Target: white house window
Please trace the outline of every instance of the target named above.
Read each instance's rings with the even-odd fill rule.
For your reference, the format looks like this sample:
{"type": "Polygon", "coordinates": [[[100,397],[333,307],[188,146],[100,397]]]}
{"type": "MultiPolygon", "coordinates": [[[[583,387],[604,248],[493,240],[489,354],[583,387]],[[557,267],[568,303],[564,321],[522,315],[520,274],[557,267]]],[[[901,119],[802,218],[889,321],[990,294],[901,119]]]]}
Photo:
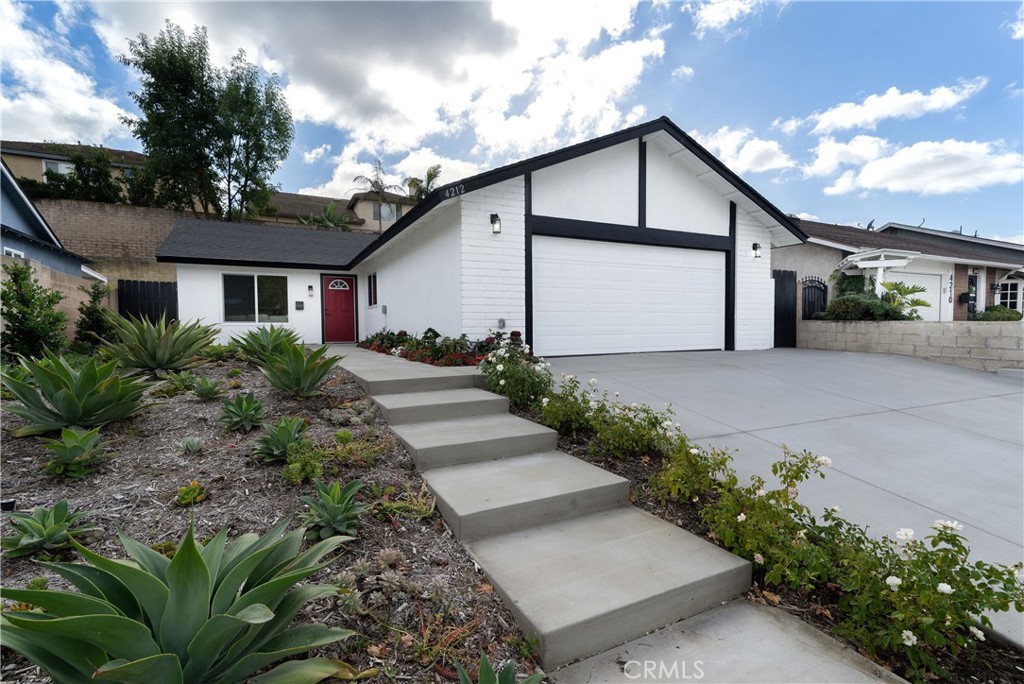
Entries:
{"type": "Polygon", "coordinates": [[[343,279],[336,279],[331,281],[328,287],[329,290],[349,290],[350,287],[347,281],[343,279]]]}
{"type": "Polygon", "coordinates": [[[402,206],[399,204],[394,204],[386,203],[382,204],[374,200],[373,205],[373,213],[372,220],[376,220],[391,222],[398,220],[402,215],[402,206]]]}
{"type": "Polygon", "coordinates": [[[223,274],[224,307],[224,322],[258,322],[275,323],[288,321],[287,277],[283,276],[223,274]]]}
{"type": "Polygon", "coordinates": [[[44,177],[46,171],[52,171],[59,174],[64,175],[68,174],[74,171],[74,165],[68,162],[53,160],[43,160],[44,172],[44,177]]]}
{"type": "Polygon", "coordinates": [[[368,306],[376,306],[378,302],[377,297],[377,274],[373,273],[367,276],[368,306]]]}
{"type": "Polygon", "coordinates": [[[3,254],[10,257],[17,258],[24,258],[24,252],[5,246],[3,249],[3,254]]]}
{"type": "Polygon", "coordinates": [[[1020,282],[1015,281],[1001,282],[997,298],[997,303],[1003,306],[1017,310],[1021,310],[1020,282]]]}

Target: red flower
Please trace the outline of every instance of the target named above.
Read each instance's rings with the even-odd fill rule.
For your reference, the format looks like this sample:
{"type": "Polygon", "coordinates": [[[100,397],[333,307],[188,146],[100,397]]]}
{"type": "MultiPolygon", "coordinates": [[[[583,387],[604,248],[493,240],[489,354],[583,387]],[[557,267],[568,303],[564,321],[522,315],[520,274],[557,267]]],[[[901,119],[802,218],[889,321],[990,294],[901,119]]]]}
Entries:
{"type": "Polygon", "coordinates": [[[522,333],[520,331],[514,330],[510,333],[510,337],[514,338],[518,338],[522,337],[522,333]]]}

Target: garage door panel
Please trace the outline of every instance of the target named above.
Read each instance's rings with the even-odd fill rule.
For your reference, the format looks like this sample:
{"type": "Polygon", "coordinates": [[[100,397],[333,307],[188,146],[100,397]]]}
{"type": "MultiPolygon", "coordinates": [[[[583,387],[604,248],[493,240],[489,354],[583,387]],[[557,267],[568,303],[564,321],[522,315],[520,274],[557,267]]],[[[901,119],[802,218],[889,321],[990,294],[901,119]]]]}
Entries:
{"type": "Polygon", "coordinates": [[[886,280],[894,282],[902,282],[908,285],[920,285],[926,288],[925,292],[914,295],[915,298],[919,298],[929,302],[930,306],[916,308],[923,321],[939,321],[942,298],[942,276],[935,274],[926,274],[909,272],[889,271],[886,275],[886,280]]]}
{"type": "Polygon", "coordinates": [[[539,354],[554,355],[724,348],[724,253],[542,237],[535,237],[533,244],[534,347],[539,354]]]}

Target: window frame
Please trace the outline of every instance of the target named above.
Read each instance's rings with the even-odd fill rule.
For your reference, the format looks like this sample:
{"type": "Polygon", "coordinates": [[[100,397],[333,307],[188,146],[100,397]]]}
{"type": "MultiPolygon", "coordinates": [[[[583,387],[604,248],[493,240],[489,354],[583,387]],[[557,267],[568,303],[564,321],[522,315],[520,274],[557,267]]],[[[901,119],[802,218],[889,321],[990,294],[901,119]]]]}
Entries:
{"type": "Polygon", "coordinates": [[[56,169],[53,169],[55,173],[62,175],[67,175],[71,173],[75,170],[74,164],[70,162],[53,159],[42,159],[43,172],[43,179],[45,180],[48,169],[48,164],[52,164],[56,166],[56,169]]]}
{"type": "Polygon", "coordinates": [[[25,258],[25,254],[23,251],[12,248],[8,246],[3,246],[3,255],[13,258],[25,258]]]}
{"type": "Polygon", "coordinates": [[[367,275],[367,295],[368,307],[376,307],[378,304],[378,289],[377,291],[378,281],[377,272],[372,273],[367,275]]]}
{"type": "Polygon", "coordinates": [[[1021,298],[1022,290],[1020,281],[1011,280],[1000,283],[1000,288],[996,297],[996,304],[1004,306],[1018,311],[1022,311],[1021,302],[1021,298]]]}
{"type": "Polygon", "coordinates": [[[243,273],[221,272],[221,317],[224,324],[233,325],[290,324],[290,310],[288,304],[288,276],[275,274],[243,273]],[[228,320],[226,278],[250,278],[253,307],[251,320],[228,320]],[[284,279],[284,314],[276,320],[270,320],[273,314],[260,312],[260,285],[259,280],[262,278],[284,279]],[[266,316],[266,320],[261,320],[261,316],[266,316]]]}

